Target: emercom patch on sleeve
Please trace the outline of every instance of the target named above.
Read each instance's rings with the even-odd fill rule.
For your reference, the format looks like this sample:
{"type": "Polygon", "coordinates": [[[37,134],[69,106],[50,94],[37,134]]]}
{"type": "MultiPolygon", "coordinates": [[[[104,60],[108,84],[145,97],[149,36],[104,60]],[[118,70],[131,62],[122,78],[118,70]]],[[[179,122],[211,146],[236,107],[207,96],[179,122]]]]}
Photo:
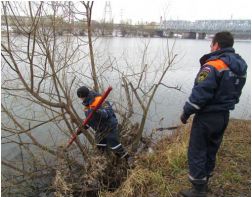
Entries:
{"type": "Polygon", "coordinates": [[[205,80],[210,72],[211,72],[211,69],[208,67],[204,67],[200,72],[198,75],[197,80],[197,82],[200,82],[205,80]]]}

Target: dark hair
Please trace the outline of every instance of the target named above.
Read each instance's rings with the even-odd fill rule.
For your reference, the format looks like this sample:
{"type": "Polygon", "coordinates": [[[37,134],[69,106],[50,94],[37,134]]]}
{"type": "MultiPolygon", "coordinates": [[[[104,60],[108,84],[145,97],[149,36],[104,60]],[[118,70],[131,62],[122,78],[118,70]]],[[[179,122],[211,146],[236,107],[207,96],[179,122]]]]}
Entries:
{"type": "Polygon", "coordinates": [[[89,93],[89,89],[87,87],[83,86],[79,88],[78,88],[77,92],[77,96],[80,98],[82,98],[87,97],[89,93]]]}
{"type": "Polygon", "coordinates": [[[220,32],[216,33],[214,37],[213,38],[212,43],[215,44],[217,42],[219,44],[220,48],[224,48],[233,47],[234,41],[233,35],[230,32],[226,31],[222,31],[224,32],[220,32]]]}

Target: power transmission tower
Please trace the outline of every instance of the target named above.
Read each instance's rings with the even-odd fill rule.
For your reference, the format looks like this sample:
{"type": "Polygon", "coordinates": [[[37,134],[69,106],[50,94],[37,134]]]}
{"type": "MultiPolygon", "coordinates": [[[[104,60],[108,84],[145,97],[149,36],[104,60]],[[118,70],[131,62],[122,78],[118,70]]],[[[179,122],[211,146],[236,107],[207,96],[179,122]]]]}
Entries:
{"type": "Polygon", "coordinates": [[[74,21],[73,6],[73,2],[69,1],[68,5],[69,13],[67,14],[69,14],[68,18],[68,22],[70,26],[70,32],[73,33],[75,32],[74,24],[75,26],[74,21]]]}
{"type": "Polygon", "coordinates": [[[112,11],[110,1],[106,1],[105,3],[104,12],[104,18],[103,16],[104,23],[112,23],[112,11]]]}
{"type": "Polygon", "coordinates": [[[120,22],[122,25],[123,21],[123,14],[124,10],[122,8],[120,11],[120,22]]]}

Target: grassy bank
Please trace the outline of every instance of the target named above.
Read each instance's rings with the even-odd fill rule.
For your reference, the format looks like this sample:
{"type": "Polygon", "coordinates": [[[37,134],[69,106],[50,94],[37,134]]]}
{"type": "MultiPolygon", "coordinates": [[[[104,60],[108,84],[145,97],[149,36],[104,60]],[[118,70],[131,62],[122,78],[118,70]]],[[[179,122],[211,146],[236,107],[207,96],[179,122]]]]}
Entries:
{"type": "MultiPolygon", "coordinates": [[[[99,196],[106,197],[143,197],[147,196],[154,197],[159,197],[176,196],[176,193],[182,188],[190,187],[190,185],[187,179],[187,151],[190,128],[191,128],[191,123],[179,128],[171,138],[162,139],[154,148],[154,153],[143,155],[137,159],[135,168],[129,171],[126,181],[115,192],[101,192],[99,196]]],[[[250,136],[251,126],[250,121],[238,120],[231,120],[225,133],[223,142],[218,154],[214,178],[212,177],[209,184],[212,194],[219,197],[241,197],[250,196],[251,192],[250,185],[250,159],[250,136]]]]}

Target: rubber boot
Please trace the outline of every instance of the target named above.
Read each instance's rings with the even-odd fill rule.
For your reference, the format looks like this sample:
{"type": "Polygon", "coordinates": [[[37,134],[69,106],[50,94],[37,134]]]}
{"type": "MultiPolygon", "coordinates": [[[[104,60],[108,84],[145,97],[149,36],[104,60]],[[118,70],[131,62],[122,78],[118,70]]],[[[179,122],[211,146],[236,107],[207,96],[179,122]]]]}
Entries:
{"type": "Polygon", "coordinates": [[[126,150],[121,146],[123,145],[119,146],[117,147],[119,148],[113,149],[112,150],[115,154],[115,155],[121,159],[122,159],[126,158],[126,160],[129,156],[127,152],[128,151],[124,151],[126,150]]]}
{"type": "Polygon", "coordinates": [[[181,190],[179,193],[180,196],[185,197],[207,197],[207,184],[192,184],[192,188],[190,189],[185,190],[181,190]]]}

